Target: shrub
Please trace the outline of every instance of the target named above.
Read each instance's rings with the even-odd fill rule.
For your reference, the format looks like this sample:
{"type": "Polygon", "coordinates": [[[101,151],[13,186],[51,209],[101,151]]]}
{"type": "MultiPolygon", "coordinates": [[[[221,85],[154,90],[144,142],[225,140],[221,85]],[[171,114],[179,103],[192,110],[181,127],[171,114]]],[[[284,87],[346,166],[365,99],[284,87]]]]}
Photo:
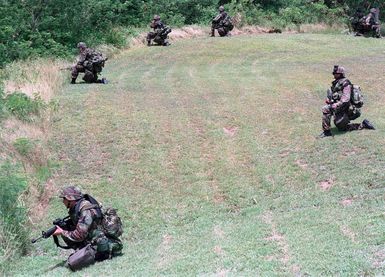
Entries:
{"type": "Polygon", "coordinates": [[[38,95],[33,99],[29,97],[25,94],[20,92],[16,92],[6,96],[4,100],[4,104],[8,111],[19,119],[23,121],[33,121],[32,115],[39,115],[41,111],[45,109],[46,105],[42,99],[38,95]]]}

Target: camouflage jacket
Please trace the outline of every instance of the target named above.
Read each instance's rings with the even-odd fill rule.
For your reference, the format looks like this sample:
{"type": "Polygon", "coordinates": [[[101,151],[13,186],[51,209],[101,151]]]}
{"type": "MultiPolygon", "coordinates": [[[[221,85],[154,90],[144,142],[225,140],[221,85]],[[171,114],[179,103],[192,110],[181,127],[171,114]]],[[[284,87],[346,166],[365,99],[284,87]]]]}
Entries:
{"type": "Polygon", "coordinates": [[[349,107],[350,104],[351,92],[352,85],[350,81],[346,78],[340,78],[342,79],[334,80],[332,83],[331,89],[332,93],[331,99],[332,97],[333,104],[335,104],[337,109],[339,109],[345,107],[349,107]]]}
{"type": "Polygon", "coordinates": [[[99,229],[100,225],[100,219],[97,218],[97,211],[95,208],[96,206],[88,201],[81,198],[81,203],[77,202],[76,206],[71,208],[69,211],[69,215],[71,219],[72,224],[76,228],[72,231],[63,230],[62,236],[67,238],[72,241],[76,242],[91,241],[93,238],[94,232],[92,231],[99,229]],[[77,214],[76,210],[80,211],[77,214]],[[78,208],[75,207],[78,206],[78,208]]]}
{"type": "Polygon", "coordinates": [[[222,12],[221,12],[211,21],[215,24],[219,24],[217,25],[221,24],[224,19],[228,16],[226,12],[224,11],[222,12]]]}
{"type": "Polygon", "coordinates": [[[80,51],[79,56],[78,54],[77,61],[78,65],[84,65],[85,61],[90,61],[94,52],[94,50],[90,48],[86,48],[82,51],[80,51]]]}
{"type": "Polygon", "coordinates": [[[161,20],[153,20],[150,25],[150,27],[154,29],[155,32],[156,30],[156,32],[161,30],[165,28],[165,26],[161,20]]]}

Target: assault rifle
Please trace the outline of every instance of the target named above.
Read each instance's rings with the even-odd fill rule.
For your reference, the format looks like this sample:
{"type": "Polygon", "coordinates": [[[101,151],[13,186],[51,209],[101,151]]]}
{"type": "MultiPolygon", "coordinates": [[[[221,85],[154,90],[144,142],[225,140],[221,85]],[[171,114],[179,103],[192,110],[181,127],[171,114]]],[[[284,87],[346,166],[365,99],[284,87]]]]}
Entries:
{"type": "MultiPolygon", "coordinates": [[[[63,218],[59,218],[54,220],[53,223],[54,226],[49,229],[46,231],[42,231],[42,235],[39,237],[31,240],[31,243],[35,243],[43,238],[46,239],[52,236],[56,230],[58,226],[63,229],[68,229],[70,225],[70,219],[68,215],[67,217],[63,218]]],[[[55,238],[58,239],[55,237],[54,238],[56,244],[56,242],[55,238]]]]}

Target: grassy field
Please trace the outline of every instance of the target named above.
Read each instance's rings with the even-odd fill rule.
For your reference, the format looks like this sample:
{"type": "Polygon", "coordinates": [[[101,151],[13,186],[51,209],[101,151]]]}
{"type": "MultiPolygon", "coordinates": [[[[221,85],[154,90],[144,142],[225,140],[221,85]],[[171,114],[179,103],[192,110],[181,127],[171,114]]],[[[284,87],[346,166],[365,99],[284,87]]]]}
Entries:
{"type": "MultiPolygon", "coordinates": [[[[384,83],[385,45],[382,40],[359,38],[340,35],[293,35],[284,34],[198,39],[179,41],[168,47],[137,48],[109,61],[104,74],[111,82],[107,85],[68,85],[57,97],[62,106],[55,117],[51,145],[62,165],[54,178],[58,189],[70,183],[79,185],[106,205],[118,208],[125,225],[123,256],[93,266],[73,274],[62,265],[69,252],[58,250],[50,239],[33,246],[31,254],[12,265],[9,275],[86,276],[381,276],[385,271],[385,198],[385,150],[384,83]],[[333,129],[335,137],[320,140],[315,138],[321,131],[321,110],[327,89],[332,79],[331,71],[334,64],[344,65],[351,82],[361,85],[366,99],[361,120],[367,118],[375,124],[378,130],[343,133],[333,129]]],[[[59,199],[53,197],[31,237],[50,226],[52,219],[65,215],[66,211],[59,199]]]]}

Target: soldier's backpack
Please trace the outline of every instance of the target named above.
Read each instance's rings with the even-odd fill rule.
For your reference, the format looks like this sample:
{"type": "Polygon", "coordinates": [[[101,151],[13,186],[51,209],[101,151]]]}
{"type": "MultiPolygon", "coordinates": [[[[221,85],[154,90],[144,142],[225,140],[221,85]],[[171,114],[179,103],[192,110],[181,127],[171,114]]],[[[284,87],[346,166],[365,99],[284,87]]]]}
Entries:
{"type": "MultiPolygon", "coordinates": [[[[88,209],[96,209],[96,217],[101,220],[101,226],[106,236],[114,239],[118,239],[122,235],[123,231],[122,223],[120,218],[117,214],[117,210],[113,208],[109,208],[103,209],[98,201],[89,194],[83,194],[83,198],[94,205],[88,209]]],[[[77,216],[81,215],[80,214],[80,206],[81,201],[79,201],[75,208],[77,216]]]]}
{"type": "Polygon", "coordinates": [[[357,85],[353,85],[352,83],[351,87],[352,87],[351,91],[351,95],[350,100],[351,105],[349,108],[349,110],[348,115],[350,120],[353,120],[359,117],[360,117],[361,113],[361,109],[360,109],[363,105],[364,103],[361,88],[357,85]]]}
{"type": "Polygon", "coordinates": [[[123,231],[122,223],[120,218],[117,214],[117,210],[113,208],[108,208],[103,211],[103,215],[102,224],[103,230],[107,237],[111,237],[112,238],[117,239],[122,235],[123,231]]]}
{"type": "Polygon", "coordinates": [[[352,83],[351,95],[350,100],[351,104],[355,106],[357,108],[361,108],[363,105],[364,104],[363,97],[361,89],[358,85],[353,85],[352,83]]]}
{"type": "Polygon", "coordinates": [[[229,31],[233,30],[234,27],[231,17],[227,15],[223,21],[222,23],[224,27],[228,29],[229,31]]]}
{"type": "Polygon", "coordinates": [[[95,50],[94,49],[90,55],[90,61],[92,64],[94,71],[97,71],[95,72],[100,73],[105,64],[105,62],[107,59],[108,58],[104,57],[102,53],[98,51],[95,50]]]}

